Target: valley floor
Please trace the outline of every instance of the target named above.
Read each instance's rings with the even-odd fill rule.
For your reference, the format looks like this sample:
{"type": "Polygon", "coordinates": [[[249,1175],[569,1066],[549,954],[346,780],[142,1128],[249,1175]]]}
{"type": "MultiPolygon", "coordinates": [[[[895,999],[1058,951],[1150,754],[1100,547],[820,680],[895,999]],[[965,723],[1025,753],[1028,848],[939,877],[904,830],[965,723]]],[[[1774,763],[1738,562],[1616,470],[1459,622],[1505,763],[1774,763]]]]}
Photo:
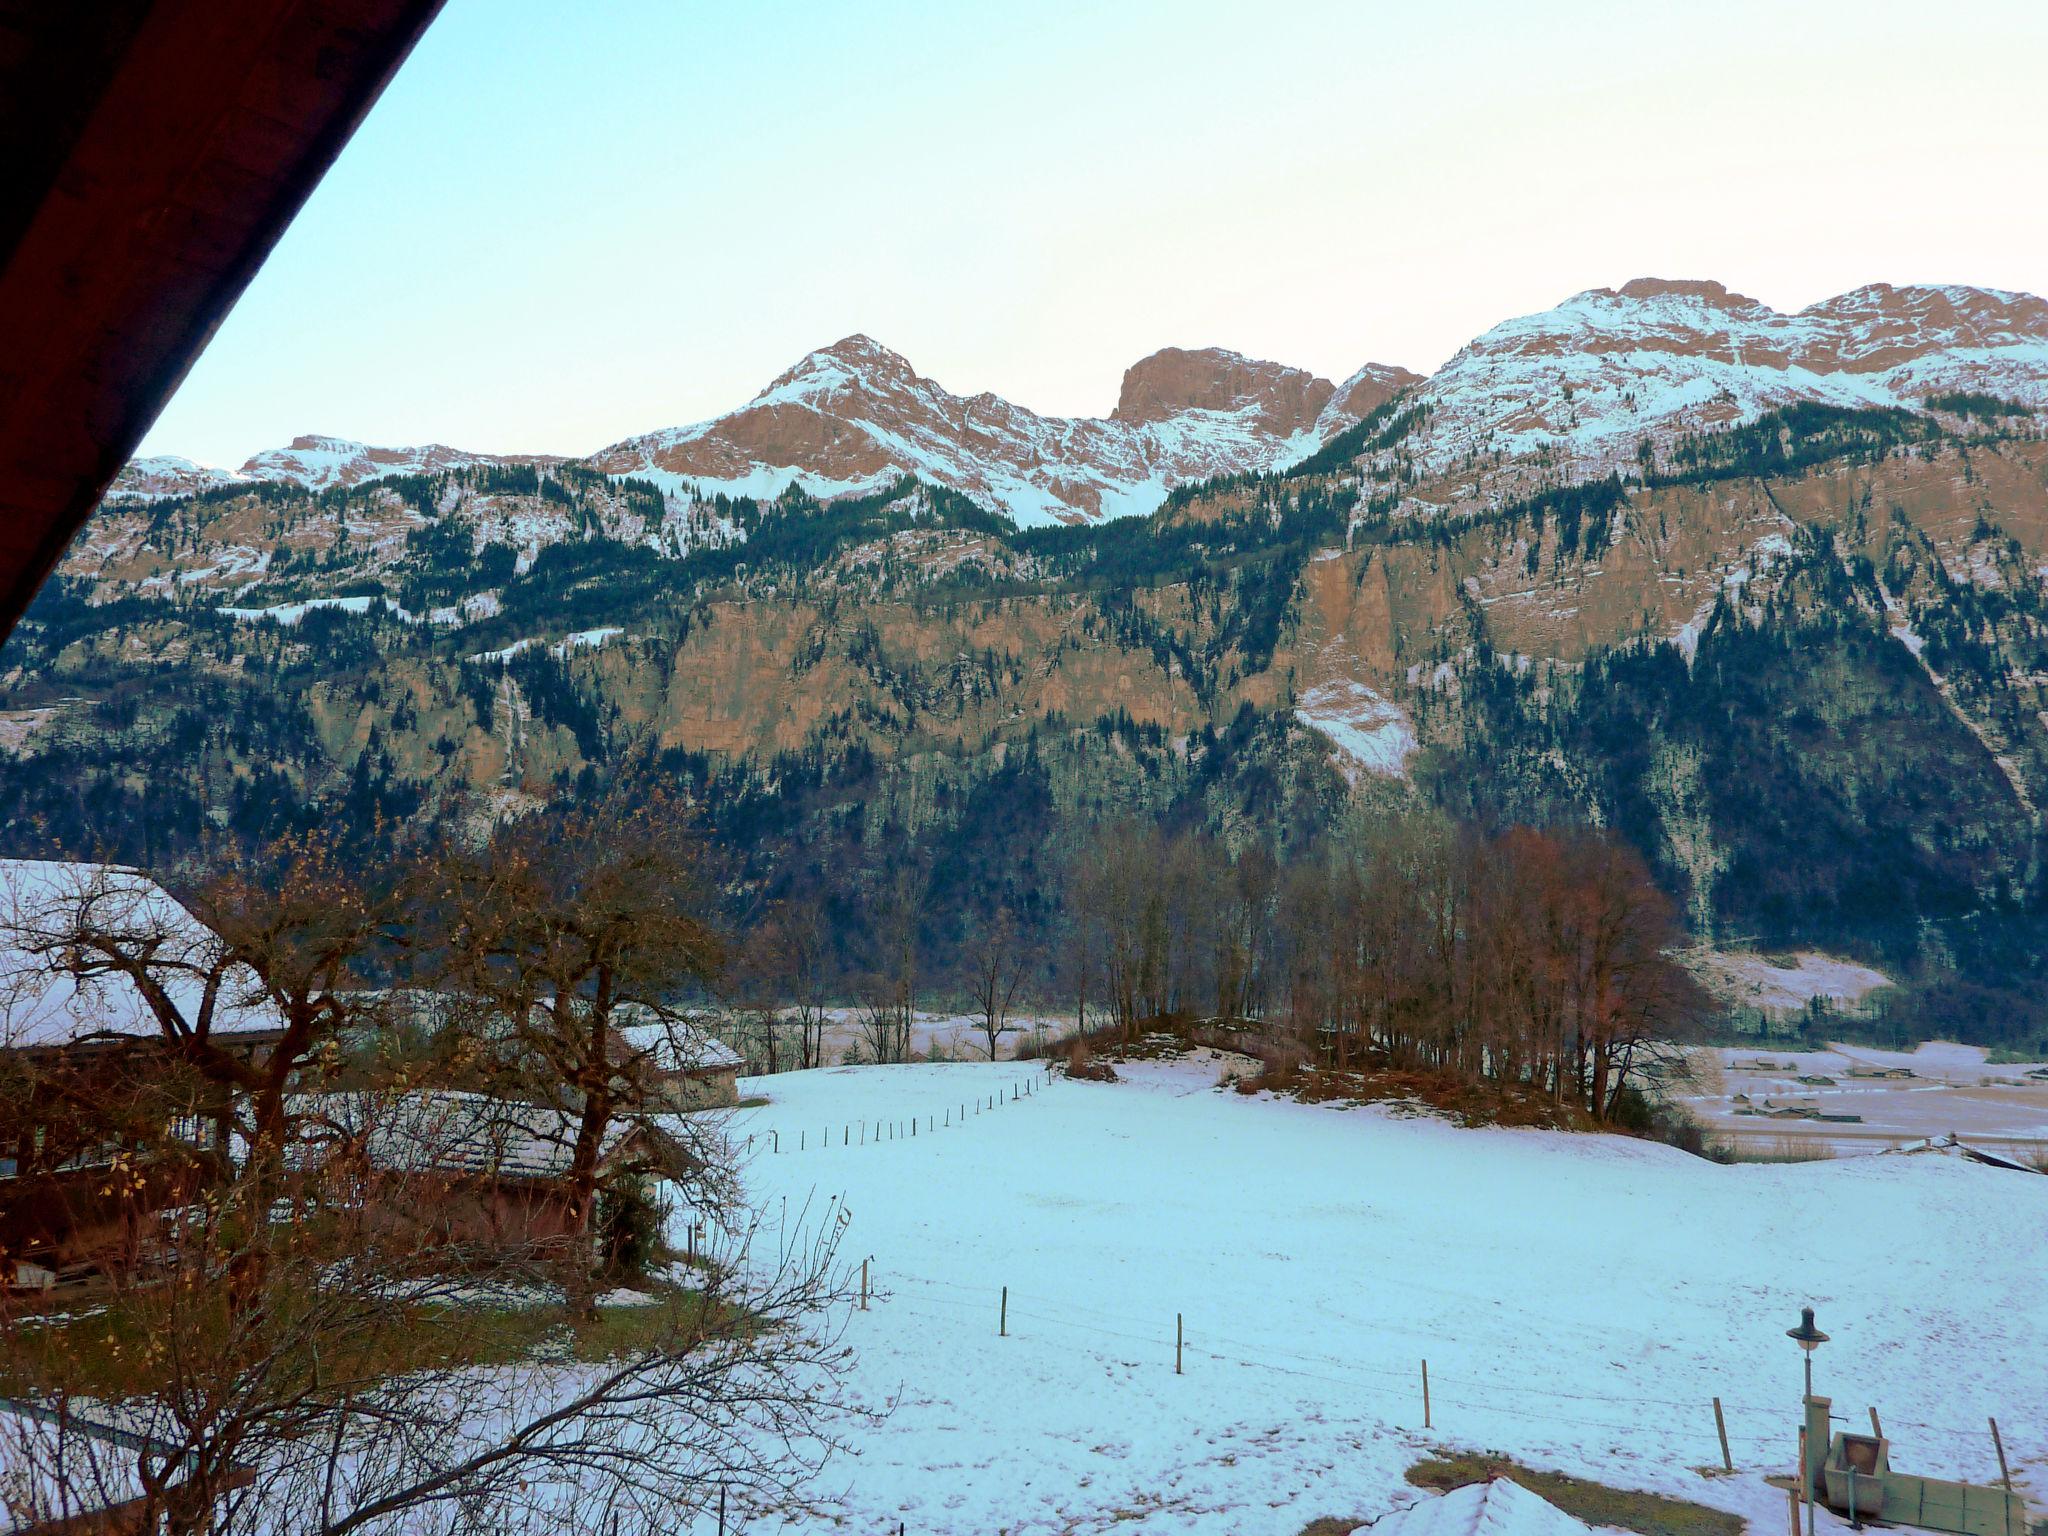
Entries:
{"type": "Polygon", "coordinates": [[[1802,1149],[1815,1155],[1861,1155],[1921,1138],[1961,1135],[1969,1144],[2026,1162],[2048,1159],[2048,1064],[2032,1062],[1991,1064],[1984,1048],[1933,1041],[1909,1053],[1838,1044],[1828,1051],[1714,1048],[1695,1052],[1695,1091],[1681,1094],[1683,1105],[1717,1140],[1746,1152],[1802,1149]],[[1778,1117],[1798,1109],[1854,1119],[1810,1120],[1778,1117]],[[1870,1075],[1891,1068],[1912,1075],[1891,1079],[1870,1075]]]}
{"type": "Polygon", "coordinates": [[[1783,1332],[1809,1303],[1834,1341],[1816,1357],[1816,1385],[1851,1427],[1879,1408],[1900,1469],[1987,1481],[1997,1472],[1985,1418],[1998,1416],[2016,1476],[2038,1503],[2048,1497],[2048,1304],[2048,1181],[1937,1158],[1867,1158],[1791,1166],[1717,1166],[1655,1144],[1561,1133],[1461,1129],[1376,1108],[1309,1106],[1217,1089],[1222,1060],[1207,1054],[1122,1067],[1114,1085],[1046,1078],[1026,1063],[828,1069],[746,1081],[768,1104],[734,1116],[734,1134],[752,1142],[749,1181],[772,1220],[839,1195],[851,1212],[847,1252],[871,1256],[876,1299],[849,1324],[858,1396],[895,1410],[827,1471],[828,1511],[848,1531],[1075,1533],[1115,1529],[1291,1535],[1321,1515],[1367,1519],[1419,1497],[1401,1471],[1436,1447],[1499,1449],[1526,1462],[1729,1508],[1765,1534],[1785,1528],[1785,1495],[1762,1480],[1793,1466],[1801,1361],[1783,1332]],[[1737,1475],[1721,1478],[1712,1407],[1723,1399],[1737,1475]],[[1174,1374],[1175,1313],[1185,1316],[1184,1374],[1174,1374]],[[1423,1428],[1422,1359],[1429,1360],[1433,1430],[1423,1428]],[[997,1337],[1005,1285],[1008,1337],[997,1337]]]}

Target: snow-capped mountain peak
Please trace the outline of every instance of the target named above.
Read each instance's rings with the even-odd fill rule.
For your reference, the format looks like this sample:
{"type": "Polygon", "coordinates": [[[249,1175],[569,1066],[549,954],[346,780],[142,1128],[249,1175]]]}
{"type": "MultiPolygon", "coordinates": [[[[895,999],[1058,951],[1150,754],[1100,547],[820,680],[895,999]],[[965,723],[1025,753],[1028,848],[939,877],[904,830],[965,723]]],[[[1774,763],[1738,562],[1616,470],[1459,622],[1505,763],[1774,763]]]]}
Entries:
{"type": "Polygon", "coordinates": [[[906,358],[862,333],[857,333],[806,355],[772,382],[754,398],[754,405],[782,403],[847,393],[896,391],[922,382],[906,358]]]}
{"type": "MultiPolygon", "coordinates": [[[[402,448],[381,448],[344,438],[310,434],[296,437],[285,447],[253,455],[240,469],[242,479],[287,481],[315,490],[352,486],[389,476],[430,473],[505,460],[436,444],[402,448]]],[[[518,456],[521,461],[532,461],[533,456],[518,456]]]]}
{"type": "Polygon", "coordinates": [[[122,468],[105,496],[106,503],[115,505],[145,503],[172,497],[191,495],[244,483],[247,477],[230,470],[201,464],[179,455],[153,455],[132,460],[122,468]]]}
{"type": "MultiPolygon", "coordinates": [[[[590,459],[599,470],[709,491],[769,497],[795,482],[820,497],[871,491],[909,474],[965,493],[1023,523],[1090,520],[1153,510],[1175,485],[1224,473],[1274,467],[1306,453],[1359,415],[1335,408],[1336,387],[1308,372],[1221,349],[1163,349],[1128,369],[1117,409],[1108,419],[1044,417],[993,394],[955,395],[869,336],[857,334],[806,355],[740,409],[705,422],[631,438],[590,459]]],[[[1377,404],[1361,374],[1346,389],[1377,404]]]]}
{"type": "Polygon", "coordinates": [[[1430,409],[1425,426],[1402,448],[1425,477],[1439,478],[1420,505],[1467,506],[1511,496],[1546,478],[1586,478],[1638,465],[1647,442],[1653,460],[1676,436],[1734,425],[1795,402],[1812,401],[1849,408],[1923,408],[1928,397],[1961,391],[1989,394],[2038,411],[2048,408],[2048,303],[2033,296],[1980,288],[1869,285],[1788,315],[1712,281],[1638,278],[1617,289],[1586,289],[1546,311],[1505,320],[1467,344],[1417,395],[1430,409]]]}

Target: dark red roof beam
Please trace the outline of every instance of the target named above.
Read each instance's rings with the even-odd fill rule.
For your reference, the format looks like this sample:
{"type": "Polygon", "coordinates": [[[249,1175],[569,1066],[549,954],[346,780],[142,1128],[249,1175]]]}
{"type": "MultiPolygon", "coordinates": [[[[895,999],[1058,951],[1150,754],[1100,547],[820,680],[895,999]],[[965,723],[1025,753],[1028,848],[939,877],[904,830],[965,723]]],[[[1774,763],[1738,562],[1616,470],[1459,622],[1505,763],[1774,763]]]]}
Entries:
{"type": "Polygon", "coordinates": [[[0,354],[0,638],[4,638],[229,310],[442,5],[442,0],[96,0],[79,4],[0,0],[0,354]]]}

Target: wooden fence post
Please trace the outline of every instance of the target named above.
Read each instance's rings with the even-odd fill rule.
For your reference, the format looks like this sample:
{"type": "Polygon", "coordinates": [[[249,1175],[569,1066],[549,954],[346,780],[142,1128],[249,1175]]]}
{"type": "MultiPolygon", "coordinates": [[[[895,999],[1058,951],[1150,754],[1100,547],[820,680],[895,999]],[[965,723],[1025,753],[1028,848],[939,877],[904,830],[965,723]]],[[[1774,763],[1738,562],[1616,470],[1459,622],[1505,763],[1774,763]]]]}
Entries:
{"type": "Polygon", "coordinates": [[[2002,1485],[2008,1494],[2012,1492],[2008,1463],[1995,1417],[1988,1420],[2000,1468],[2002,1485]]]}
{"type": "Polygon", "coordinates": [[[1184,1334],[1182,1313],[1176,1313],[1176,1364],[1175,1368],[1177,1376],[1182,1374],[1182,1359],[1184,1334]]]}
{"type": "Polygon", "coordinates": [[[860,1301],[862,1310],[868,1310],[869,1282],[869,1258],[864,1258],[862,1264],[860,1301]]]}
{"type": "MultiPolygon", "coordinates": [[[[1799,1432],[1798,1443],[1800,1472],[1797,1486],[1799,1497],[1807,1506],[1809,1524],[1812,1520],[1812,1502],[1813,1494],[1811,1470],[1808,1457],[1808,1428],[1803,1423],[1799,1432]]],[[[1799,1510],[1796,1502],[1793,1511],[1794,1536],[1799,1536],[1799,1510]]],[[[1809,1530],[1806,1536],[1813,1536],[1813,1532],[1809,1530]]]]}
{"type": "Polygon", "coordinates": [[[1733,1469],[1722,1404],[1719,1396],[1714,1396],[1713,1401],[1714,1414],[1725,1471],[1732,1472],[1733,1469]]]}
{"type": "Polygon", "coordinates": [[[1799,1499],[1797,1487],[1787,1489],[1790,1524],[1790,1536],[1800,1536],[1799,1499]]]}
{"type": "Polygon", "coordinates": [[[1007,1336],[1007,1286],[1005,1285],[1002,1290],[999,1318],[999,1336],[1007,1336]]]}
{"type": "Polygon", "coordinates": [[[1425,1429],[1432,1428],[1429,1384],[1426,1357],[1422,1362],[1422,1386],[1425,1421],[1425,1429]]]}

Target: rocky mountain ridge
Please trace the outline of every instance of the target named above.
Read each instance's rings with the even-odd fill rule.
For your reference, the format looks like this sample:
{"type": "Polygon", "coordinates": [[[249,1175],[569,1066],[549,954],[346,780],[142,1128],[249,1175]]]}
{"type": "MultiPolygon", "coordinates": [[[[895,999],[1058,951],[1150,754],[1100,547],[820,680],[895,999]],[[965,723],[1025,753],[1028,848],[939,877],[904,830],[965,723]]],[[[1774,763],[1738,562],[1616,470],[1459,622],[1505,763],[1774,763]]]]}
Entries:
{"type": "MultiPolygon", "coordinates": [[[[1470,511],[1555,483],[1656,467],[1674,439],[1739,424],[1798,401],[1852,409],[1921,409],[1929,399],[1956,398],[2028,413],[2048,405],[2048,300],[1976,287],[1868,285],[1786,315],[1709,280],[1644,279],[1576,294],[1549,310],[1504,321],[1471,341],[1428,380],[1405,369],[1369,363],[1339,386],[1302,370],[1220,349],[1164,348],[1129,368],[1108,418],[1048,418],[989,393],[958,397],[871,338],[858,334],[806,355],[742,407],[701,423],[630,437],[582,461],[607,476],[642,478],[674,495],[772,498],[793,484],[815,497],[869,494],[907,475],[963,493],[1022,526],[1147,514],[1177,487],[1225,474],[1281,470],[1304,459],[1403,390],[1421,423],[1370,470],[1411,488],[1412,512],[1470,511]]],[[[167,457],[135,461],[116,482],[108,501],[131,504],[262,480],[321,490],[462,467],[563,462],[547,455],[482,455],[440,445],[390,449],[310,435],[250,459],[234,474],[167,457]]]]}
{"type": "MultiPolygon", "coordinates": [[[[604,475],[637,478],[700,500],[719,494],[771,499],[794,484],[815,497],[866,494],[908,475],[967,494],[1023,526],[1148,513],[1176,486],[1220,475],[1276,468],[1307,453],[1420,377],[1402,369],[1370,363],[1339,387],[1308,372],[1221,349],[1163,349],[1127,369],[1117,407],[1108,418],[1048,418],[987,393],[961,398],[916,373],[906,358],[857,334],[806,355],[741,408],[705,422],[629,438],[581,461],[604,475]]],[[[140,459],[126,467],[109,494],[110,505],[130,505],[264,481],[322,491],[467,467],[562,463],[560,456],[475,454],[443,445],[390,449],[313,434],[248,459],[235,473],[168,456],[140,459]]]]}
{"type": "Polygon", "coordinates": [[[1786,315],[1713,282],[1637,279],[1618,289],[1588,289],[1549,310],[1504,321],[1470,342],[1412,394],[1426,420],[1378,469],[1415,485],[1413,511],[1468,510],[1518,496],[1543,484],[1663,467],[1675,439],[1752,422],[1766,412],[1805,402],[1847,409],[1924,409],[1929,400],[1959,399],[1976,409],[2011,409],[2019,419],[2048,408],[2048,301],[2030,295],[1980,288],[1870,285],[1786,315]]]}

